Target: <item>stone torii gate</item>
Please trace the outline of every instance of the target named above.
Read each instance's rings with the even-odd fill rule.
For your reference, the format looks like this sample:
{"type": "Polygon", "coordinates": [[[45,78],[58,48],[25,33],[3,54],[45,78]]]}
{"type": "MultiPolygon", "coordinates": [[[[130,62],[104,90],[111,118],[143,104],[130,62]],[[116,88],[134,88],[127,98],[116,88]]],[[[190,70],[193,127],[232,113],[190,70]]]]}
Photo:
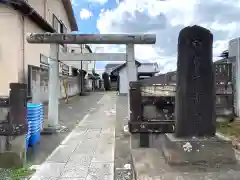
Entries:
{"type": "MultiPolygon", "coordinates": [[[[37,33],[32,33],[27,36],[28,43],[39,44],[50,44],[50,48],[51,52],[50,54],[49,69],[49,81],[48,85],[49,89],[49,95],[48,118],[48,129],[54,132],[58,128],[59,114],[59,107],[58,109],[59,101],[60,86],[59,81],[59,61],[90,61],[88,60],[97,61],[126,61],[127,65],[128,78],[128,82],[137,80],[137,70],[135,65],[135,61],[134,44],[156,44],[156,35],[152,34],[139,35],[125,34],[69,34],[49,33],[35,34],[37,33]],[[59,44],[126,44],[126,53],[106,53],[72,54],[59,52],[59,44]]],[[[129,103],[129,93],[128,95],[128,105],[129,103]]],[[[129,114],[130,116],[130,109],[129,114]]]]}

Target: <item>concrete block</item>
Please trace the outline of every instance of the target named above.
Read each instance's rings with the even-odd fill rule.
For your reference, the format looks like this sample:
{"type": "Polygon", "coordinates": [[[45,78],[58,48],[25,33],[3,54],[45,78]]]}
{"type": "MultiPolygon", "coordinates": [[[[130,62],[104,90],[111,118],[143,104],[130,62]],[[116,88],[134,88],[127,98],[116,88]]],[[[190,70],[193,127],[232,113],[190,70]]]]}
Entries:
{"type": "Polygon", "coordinates": [[[21,135],[23,136],[19,136],[13,137],[15,138],[10,137],[10,142],[11,146],[10,150],[7,150],[3,148],[1,148],[0,159],[0,168],[19,168],[23,167],[26,161],[26,142],[25,135],[21,135]]]}
{"type": "Polygon", "coordinates": [[[164,156],[168,164],[178,165],[181,164],[205,164],[210,165],[223,164],[227,163],[228,164],[232,164],[236,163],[235,153],[232,146],[232,141],[222,140],[216,137],[202,138],[178,138],[171,134],[165,134],[165,138],[163,139],[162,148],[164,156]]]}

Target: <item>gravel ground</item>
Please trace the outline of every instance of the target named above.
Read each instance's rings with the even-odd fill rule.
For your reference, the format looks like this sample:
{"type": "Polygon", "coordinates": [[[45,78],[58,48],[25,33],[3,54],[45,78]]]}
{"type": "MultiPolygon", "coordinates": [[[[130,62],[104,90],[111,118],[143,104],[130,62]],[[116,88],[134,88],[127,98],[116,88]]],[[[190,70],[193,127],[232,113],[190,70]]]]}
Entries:
{"type": "Polygon", "coordinates": [[[128,133],[124,132],[124,125],[127,125],[128,120],[127,117],[127,97],[125,96],[118,96],[117,104],[116,109],[116,115],[117,121],[116,121],[115,142],[115,180],[132,180],[133,178],[132,167],[132,163],[130,149],[129,138],[130,138],[128,133]]]}
{"type": "Polygon", "coordinates": [[[11,171],[7,169],[0,169],[0,180],[11,180],[10,176],[11,178],[11,171]]]}

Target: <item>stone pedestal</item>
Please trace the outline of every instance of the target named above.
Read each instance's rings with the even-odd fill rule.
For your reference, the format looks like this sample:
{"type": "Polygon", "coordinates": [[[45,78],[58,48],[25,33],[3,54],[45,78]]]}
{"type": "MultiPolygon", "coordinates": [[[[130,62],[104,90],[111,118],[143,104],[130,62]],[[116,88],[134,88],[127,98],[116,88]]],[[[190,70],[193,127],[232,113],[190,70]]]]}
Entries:
{"type": "Polygon", "coordinates": [[[201,137],[203,138],[179,138],[174,136],[174,134],[166,134],[162,143],[162,148],[164,156],[168,164],[174,165],[187,164],[204,164],[211,165],[215,166],[216,164],[231,163],[229,164],[236,163],[236,159],[234,150],[233,150],[231,141],[222,140],[215,136],[207,138],[201,137]]]}
{"type": "Polygon", "coordinates": [[[5,145],[6,141],[6,137],[2,136],[0,136],[0,144],[1,142],[0,149],[0,168],[21,168],[25,165],[26,161],[26,140],[25,135],[21,135],[23,136],[18,136],[11,140],[10,141],[11,146],[10,150],[6,150],[5,145]]]}

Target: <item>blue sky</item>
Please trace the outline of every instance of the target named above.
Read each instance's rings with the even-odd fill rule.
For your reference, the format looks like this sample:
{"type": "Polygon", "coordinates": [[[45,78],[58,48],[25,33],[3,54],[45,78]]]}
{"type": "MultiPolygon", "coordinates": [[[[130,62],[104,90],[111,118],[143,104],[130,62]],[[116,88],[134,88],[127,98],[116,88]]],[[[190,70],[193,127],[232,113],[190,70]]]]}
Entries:
{"type": "MultiPolygon", "coordinates": [[[[202,26],[210,30],[213,35],[213,60],[219,59],[219,56],[222,51],[228,49],[229,40],[240,36],[240,0],[155,0],[72,0],[73,7],[79,28],[79,33],[100,33],[105,34],[116,33],[120,34],[124,33],[133,34],[143,34],[152,33],[156,34],[156,44],[152,45],[135,45],[135,56],[138,61],[143,62],[157,62],[162,72],[171,71],[176,69],[177,51],[178,36],[181,29],[187,26],[198,25],[202,26]]],[[[97,46],[92,45],[93,50],[97,47],[99,52],[109,53],[114,52],[125,52],[125,47],[121,46],[102,45],[97,46]]],[[[106,63],[98,62],[96,67],[99,69],[103,69],[106,63]]]]}
{"type": "MultiPolygon", "coordinates": [[[[91,34],[93,33],[95,34],[100,32],[96,26],[99,15],[103,9],[106,10],[110,10],[116,8],[117,6],[116,0],[110,0],[105,3],[100,3],[92,2],[92,3],[86,0],[73,0],[72,3],[75,15],[79,29],[79,33],[87,34],[91,34]],[[85,12],[91,12],[91,17],[82,19],[80,15],[80,12],[83,10],[88,10],[85,12]]],[[[96,69],[103,69],[106,63],[107,62],[96,62],[96,69]]]]}
{"type": "Polygon", "coordinates": [[[73,7],[79,30],[80,33],[99,33],[99,31],[96,27],[97,20],[102,9],[112,9],[117,7],[116,1],[114,0],[110,0],[103,4],[99,3],[93,3],[89,2],[86,0],[73,0],[73,7]],[[82,9],[85,9],[91,12],[92,12],[92,16],[89,18],[85,19],[81,19],[80,17],[80,13],[82,9]]]}

